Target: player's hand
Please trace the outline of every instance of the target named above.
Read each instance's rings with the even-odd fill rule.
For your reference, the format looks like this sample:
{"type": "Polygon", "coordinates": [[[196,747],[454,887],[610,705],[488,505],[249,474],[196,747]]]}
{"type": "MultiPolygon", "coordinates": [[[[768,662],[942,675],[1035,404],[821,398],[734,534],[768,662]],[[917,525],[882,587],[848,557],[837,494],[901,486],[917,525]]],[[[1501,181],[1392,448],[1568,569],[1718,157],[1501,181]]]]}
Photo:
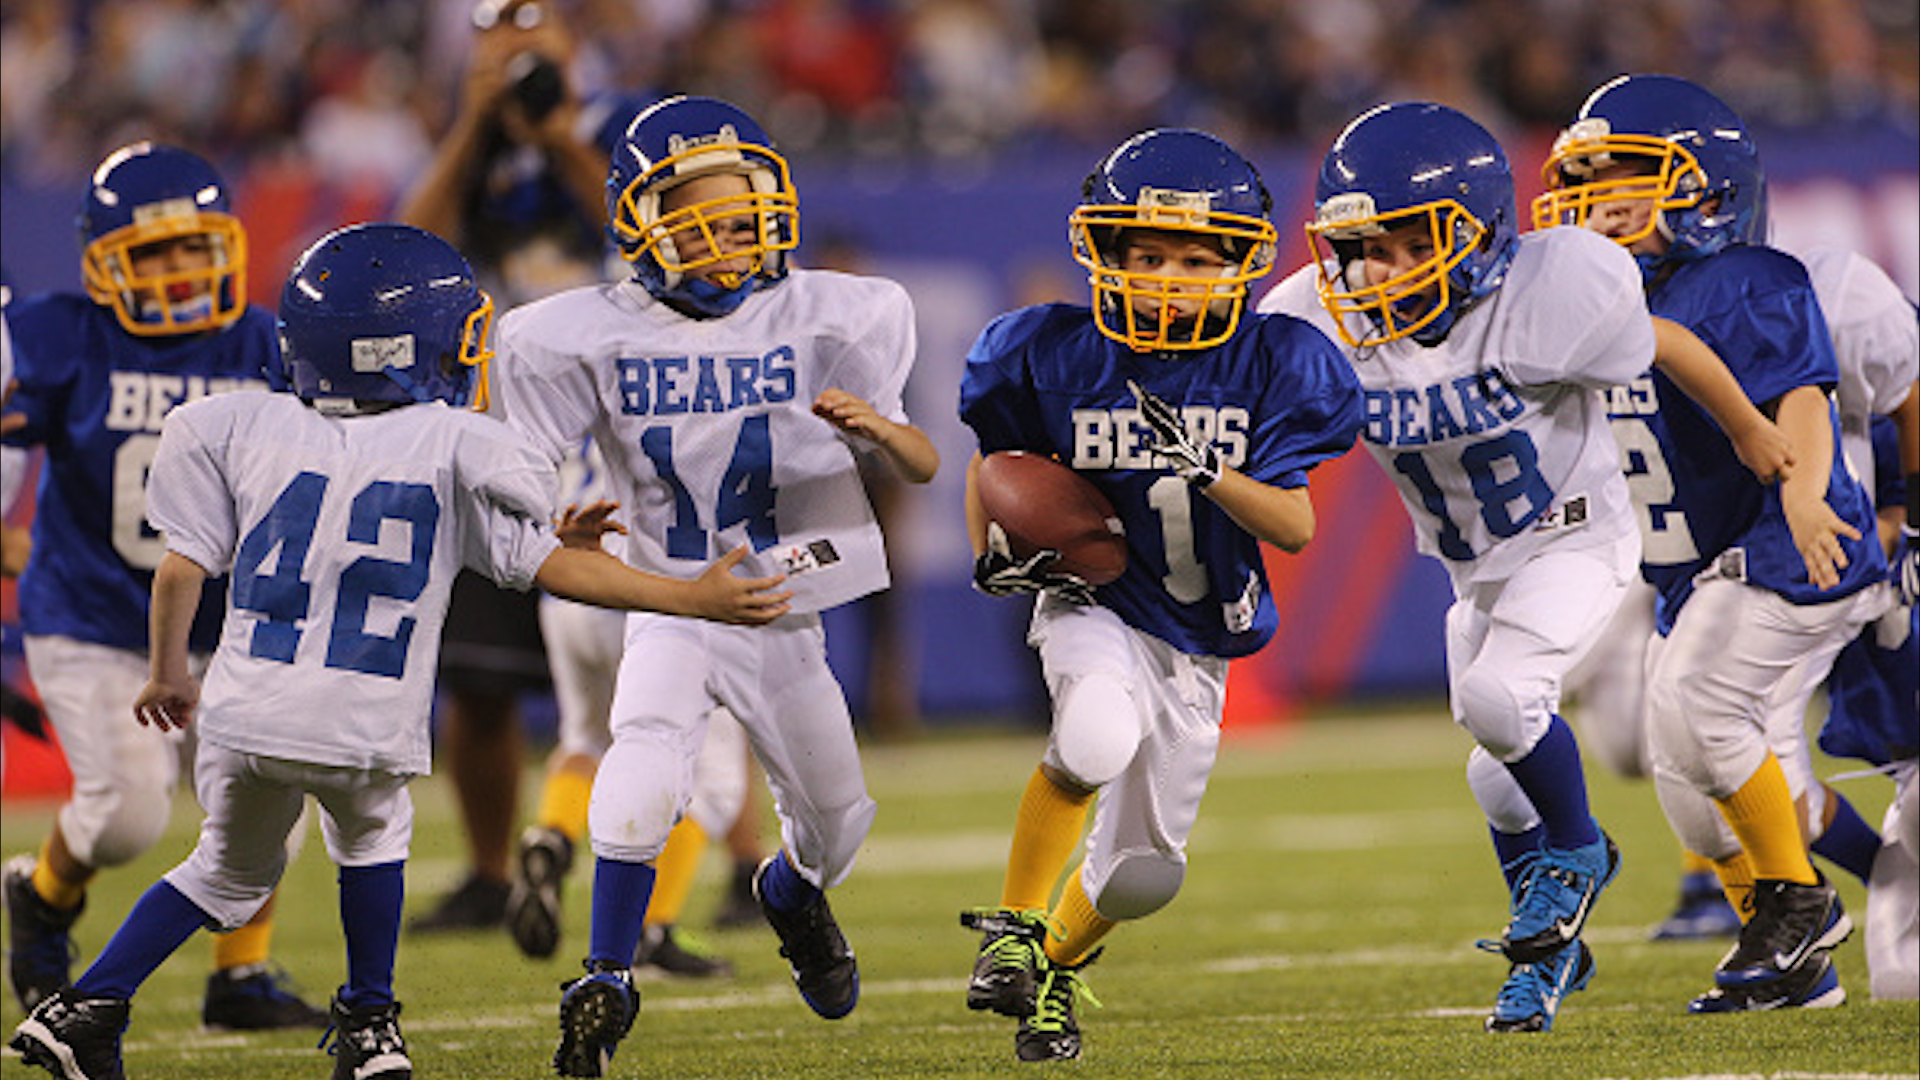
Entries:
{"type": "Polygon", "coordinates": [[[1783,501],[1783,508],[1795,545],[1803,560],[1810,582],[1822,589],[1831,589],[1839,584],[1841,571],[1850,564],[1841,543],[1841,538],[1859,541],[1861,533],[1837,515],[1823,497],[1783,501]]]}
{"type": "Polygon", "coordinates": [[[1079,576],[1052,568],[1060,554],[1052,550],[1042,550],[1024,559],[1014,558],[1004,530],[995,522],[989,522],[987,528],[987,549],[977,557],[974,570],[974,587],[986,595],[1000,597],[1048,592],[1072,603],[1086,606],[1093,603],[1092,586],[1079,576]]]}
{"type": "Polygon", "coordinates": [[[877,441],[882,438],[885,421],[870,403],[859,397],[836,388],[829,388],[818,395],[811,406],[813,413],[830,424],[839,431],[877,441]]]}
{"type": "Polygon", "coordinates": [[[1902,604],[1911,606],[1920,601],[1920,529],[1903,524],[1901,528],[1899,542],[1893,554],[1890,576],[1902,604]]]}
{"type": "Polygon", "coordinates": [[[153,726],[162,731],[182,730],[192,723],[199,696],[199,684],[190,676],[183,676],[177,679],[155,679],[148,682],[139,695],[133,707],[135,718],[144,726],[153,726]]]}
{"type": "Polygon", "coordinates": [[[1222,467],[1218,452],[1212,445],[1196,442],[1186,430],[1177,411],[1171,406],[1132,380],[1128,380],[1128,386],[1138,402],[1143,417],[1151,429],[1154,439],[1153,450],[1167,458],[1174,473],[1196,487],[1205,488],[1219,479],[1222,467]]]}
{"type": "Polygon", "coordinates": [[[619,522],[611,520],[609,515],[619,507],[618,503],[606,500],[598,500],[583,508],[576,504],[570,504],[554,522],[554,533],[564,546],[590,550],[600,550],[602,537],[607,533],[625,534],[629,531],[619,522]]]}
{"type": "Polygon", "coordinates": [[[1730,435],[1730,440],[1740,461],[1762,484],[1772,484],[1786,479],[1796,461],[1790,439],[1773,421],[1763,418],[1739,433],[1730,435]]]}
{"type": "Polygon", "coordinates": [[[738,577],[731,572],[748,554],[749,549],[743,544],[713,561],[692,585],[695,597],[690,614],[717,621],[741,625],[764,625],[788,613],[793,591],[776,589],[787,577],[783,574],[754,578],[738,577]]]}

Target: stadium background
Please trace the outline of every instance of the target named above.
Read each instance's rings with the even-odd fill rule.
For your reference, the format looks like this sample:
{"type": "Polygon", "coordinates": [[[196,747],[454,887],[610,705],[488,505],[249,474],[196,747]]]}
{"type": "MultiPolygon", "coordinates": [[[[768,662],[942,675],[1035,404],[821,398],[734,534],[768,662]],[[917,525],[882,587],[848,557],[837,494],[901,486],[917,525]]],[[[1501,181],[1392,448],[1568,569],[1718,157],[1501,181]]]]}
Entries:
{"type": "MultiPolygon", "coordinates": [[[[911,491],[890,540],[919,705],[930,723],[1039,722],[1045,705],[1018,606],[972,594],[959,491],[969,441],[953,410],[965,348],[992,314],[1032,299],[1085,297],[1084,277],[1067,257],[1064,222],[1088,167],[1119,139],[1151,125],[1203,126],[1237,143],[1257,162],[1274,194],[1283,272],[1305,258],[1301,231],[1319,158],[1342,122],[1380,100],[1432,99],[1463,108],[1500,134],[1515,165],[1523,216],[1552,134],[1593,86],[1622,71],[1666,71],[1703,81],[1753,124],[1772,180],[1776,243],[1792,250],[1837,243],[1878,260],[1911,297],[1920,293],[1920,9],[1908,0],[1556,0],[604,0],[557,4],[580,33],[575,85],[587,91],[702,92],[729,98],[758,115],[792,159],[802,200],[802,258],[833,256],[905,282],[918,306],[921,340],[908,408],[939,444],[948,466],[930,488],[911,491]]],[[[176,141],[212,158],[232,183],[251,239],[251,299],[270,308],[291,257],[333,226],[389,216],[451,118],[466,50],[471,0],[7,0],[0,4],[0,265],[16,293],[79,287],[73,214],[89,168],[110,148],[140,136],[176,141]]],[[[1449,598],[1443,572],[1415,555],[1393,491],[1365,454],[1355,453],[1316,474],[1319,538],[1302,557],[1271,559],[1283,625],[1276,643],[1236,669],[1230,723],[1267,722],[1308,704],[1435,695],[1445,689],[1439,618],[1449,598]]],[[[857,604],[829,621],[832,655],[860,711],[868,621],[857,604]]],[[[11,585],[0,588],[5,678],[24,687],[11,585]]],[[[7,728],[8,788],[19,791],[31,754],[7,728]]],[[[550,703],[528,701],[535,723],[551,723],[550,703]]]]}

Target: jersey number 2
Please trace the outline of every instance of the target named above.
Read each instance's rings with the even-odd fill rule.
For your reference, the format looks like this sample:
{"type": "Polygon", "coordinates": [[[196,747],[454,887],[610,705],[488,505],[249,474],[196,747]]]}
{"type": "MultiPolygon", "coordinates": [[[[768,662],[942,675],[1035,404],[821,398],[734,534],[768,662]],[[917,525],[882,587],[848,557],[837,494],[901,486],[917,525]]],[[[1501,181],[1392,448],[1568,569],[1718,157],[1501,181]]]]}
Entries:
{"type": "MultiPolygon", "coordinates": [[[[428,583],[439,512],[438,499],[430,486],[380,481],[363,488],[351,502],[346,540],[352,543],[378,545],[383,522],[399,521],[410,527],[410,558],[406,563],[363,555],[340,572],[325,664],[329,667],[394,678],[403,676],[409,643],[416,621],[411,615],[400,618],[391,637],[365,632],[371,597],[384,597],[407,603],[417,599],[428,583]]],[[[268,512],[244,537],[237,552],[232,578],[234,607],[262,615],[250,641],[251,656],[292,664],[311,603],[311,586],[302,576],[330,478],[303,471],[283,489],[268,512]]]]}

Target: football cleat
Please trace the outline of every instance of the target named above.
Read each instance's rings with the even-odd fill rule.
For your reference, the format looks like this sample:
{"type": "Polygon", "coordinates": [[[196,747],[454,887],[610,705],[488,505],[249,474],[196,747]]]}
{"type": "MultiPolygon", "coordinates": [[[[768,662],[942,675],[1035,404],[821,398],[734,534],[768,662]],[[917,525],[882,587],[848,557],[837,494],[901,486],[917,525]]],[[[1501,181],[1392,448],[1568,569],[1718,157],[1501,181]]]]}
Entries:
{"type": "Polygon", "coordinates": [[[1656,941],[1686,941],[1738,936],[1742,924],[1739,916],[1728,900],[1716,876],[1710,872],[1683,875],[1679,900],[1673,912],[1650,931],[1650,939],[1656,941]]]}
{"type": "Polygon", "coordinates": [[[1044,970],[1035,1009],[1031,1015],[1022,1019],[1016,1032],[1015,1047],[1018,1060],[1029,1062],[1075,1059],[1080,1055],[1082,1044],[1075,1014],[1076,1005],[1081,998],[1097,1008],[1098,1004],[1079,973],[1097,960],[1103,950],[1097,949],[1078,964],[1064,965],[1043,959],[1044,970]]]}
{"type": "Polygon", "coordinates": [[[982,941],[967,988],[967,1005],[972,1010],[986,1010],[1017,1019],[1032,1016],[1038,998],[1041,970],[1046,964],[1042,948],[1047,931],[1046,917],[1043,912],[1008,909],[980,909],[960,913],[961,926],[982,932],[982,941]]]}
{"type": "Polygon", "coordinates": [[[636,975],[651,971],[684,978],[727,978],[734,973],[733,966],[726,959],[709,954],[676,926],[668,924],[650,924],[643,927],[642,940],[632,960],[636,975]]]}
{"type": "Polygon", "coordinates": [[[524,831],[519,842],[515,877],[506,899],[505,918],[511,936],[525,956],[544,959],[555,954],[562,935],[561,887],[573,861],[573,843],[559,830],[534,825],[524,831]]]}
{"type": "Polygon", "coordinates": [[[331,1025],[321,1044],[335,1059],[332,1080],[412,1080],[412,1064],[396,1018],[402,1009],[397,1002],[349,1008],[336,995],[330,1002],[328,1016],[331,1025]]]}
{"type": "Polygon", "coordinates": [[[552,1061],[559,1077],[601,1078],[606,1072],[619,1042],[629,1033],[639,1010],[640,1000],[628,969],[601,961],[588,960],[585,976],[564,985],[558,1016],[562,1036],[552,1061]]]}
{"type": "Polygon", "coordinates": [[[762,914],[781,940],[780,954],[789,961],[793,979],[804,1001],[821,1017],[831,1020],[847,1016],[858,1003],[859,980],[856,960],[833,916],[824,893],[797,911],[783,912],[771,906],[761,886],[773,860],[785,857],[777,852],[759,865],[752,883],[762,914]]]}
{"type": "Polygon", "coordinates": [[[1566,996],[1584,988],[1590,979],[1595,966],[1590,951],[1584,942],[1577,939],[1543,962],[1514,964],[1497,997],[1494,1009],[1485,1022],[1486,1031],[1497,1033],[1525,1033],[1550,1031],[1559,1007],[1566,996]]]}
{"type": "Polygon", "coordinates": [[[1755,880],[1753,891],[1753,915],[1741,931],[1737,942],[1716,967],[1715,980],[1717,987],[1760,992],[1761,984],[1773,982],[1801,968],[1812,953],[1833,948],[1850,935],[1853,926],[1832,886],[1821,876],[1815,885],[1805,885],[1779,880],[1755,880]]]}
{"type": "Polygon", "coordinates": [[[69,986],[60,988],[39,1002],[18,1026],[8,1045],[20,1053],[26,1064],[39,1066],[62,1080],[126,1080],[121,1054],[121,1039],[130,1019],[130,1003],[124,999],[86,998],[69,986]]]}
{"type": "Polygon", "coordinates": [[[71,981],[70,966],[75,949],[69,932],[85,908],[85,900],[70,910],[58,910],[41,897],[31,882],[37,859],[26,853],[8,861],[0,874],[8,915],[8,968],[11,985],[24,1010],[31,1011],[42,1000],[71,981]]]}
{"type": "Polygon", "coordinates": [[[406,925],[409,932],[429,933],[490,929],[500,926],[504,921],[510,887],[507,883],[471,875],[455,891],[444,896],[432,910],[414,918],[406,925]]]}
{"type": "Polygon", "coordinates": [[[1578,937],[1588,918],[1595,900],[1617,874],[1621,862],[1618,847],[1603,831],[1599,840],[1579,849],[1541,848],[1520,857],[1521,866],[1514,886],[1511,921],[1501,937],[1501,950],[1514,964],[1536,964],[1553,956],[1578,937]]]}
{"type": "Polygon", "coordinates": [[[1771,982],[1750,988],[1728,989],[1716,986],[1689,1002],[1687,1012],[1696,1015],[1771,1010],[1785,1008],[1822,1009],[1838,1007],[1846,1002],[1846,993],[1840,982],[1830,954],[1824,950],[1812,953],[1800,969],[1771,982]]]}
{"type": "Polygon", "coordinates": [[[326,1028],[329,1023],[329,1013],[306,1002],[293,991],[285,974],[262,964],[250,964],[214,972],[208,978],[202,1013],[203,1024],[210,1029],[240,1031],[272,1030],[291,1028],[326,1028]]]}

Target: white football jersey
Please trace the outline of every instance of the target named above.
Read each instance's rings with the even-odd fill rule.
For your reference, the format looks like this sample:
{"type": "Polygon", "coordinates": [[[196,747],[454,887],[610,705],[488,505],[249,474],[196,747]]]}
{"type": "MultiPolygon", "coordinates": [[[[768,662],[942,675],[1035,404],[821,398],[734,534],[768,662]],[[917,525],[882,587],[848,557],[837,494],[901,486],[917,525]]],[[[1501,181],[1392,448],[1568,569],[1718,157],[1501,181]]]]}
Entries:
{"type": "Polygon", "coordinates": [[[681,578],[693,577],[712,559],[744,543],[753,552],[737,571],[745,576],[787,572],[795,613],[817,612],[887,587],[889,579],[881,536],[857,469],[855,444],[810,410],[817,394],[834,387],[863,398],[890,420],[907,423],[901,396],[915,351],[913,312],[905,290],[889,279],[795,269],[781,285],[755,293],[726,317],[702,320],[683,317],[631,281],[571,290],[515,309],[500,319],[494,363],[493,408],[559,463],[590,434],[608,465],[605,481],[628,531],[624,559],[638,568],[681,578]]]}
{"type": "Polygon", "coordinates": [[[311,763],[426,775],[430,770],[429,720],[440,640],[452,584],[462,566],[524,591],[558,543],[550,530],[555,480],[552,464],[521,435],[494,419],[433,403],[351,418],[323,417],[289,394],[246,391],[203,398],[176,408],[166,419],[148,483],[149,516],[174,551],[214,574],[232,573],[222,636],[204,684],[197,725],[201,738],[233,750],[311,763]]]}
{"type": "MultiPolygon", "coordinates": [[[[1444,341],[1430,348],[1407,338],[1356,349],[1342,345],[1365,389],[1367,420],[1362,439],[1397,487],[1414,525],[1418,550],[1443,560],[1457,585],[1503,579],[1547,544],[1598,545],[1638,531],[1601,390],[1632,381],[1653,364],[1654,335],[1637,266],[1625,249],[1598,234],[1568,227],[1521,235],[1501,288],[1461,316],[1444,341]]],[[[1338,343],[1331,316],[1317,298],[1315,266],[1293,273],[1263,297],[1258,310],[1289,314],[1312,322],[1338,343]]],[[[1356,338],[1369,329],[1362,316],[1349,316],[1356,338]]]]}
{"type": "Polygon", "coordinates": [[[1920,374],[1920,325],[1913,306],[1880,266],[1850,250],[1827,247],[1815,249],[1802,256],[1828,326],[1841,374],[1835,396],[1840,418],[1844,451],[1854,474],[1871,488],[1875,473],[1871,431],[1872,416],[1889,415],[1904,401],[1920,374]]]}

